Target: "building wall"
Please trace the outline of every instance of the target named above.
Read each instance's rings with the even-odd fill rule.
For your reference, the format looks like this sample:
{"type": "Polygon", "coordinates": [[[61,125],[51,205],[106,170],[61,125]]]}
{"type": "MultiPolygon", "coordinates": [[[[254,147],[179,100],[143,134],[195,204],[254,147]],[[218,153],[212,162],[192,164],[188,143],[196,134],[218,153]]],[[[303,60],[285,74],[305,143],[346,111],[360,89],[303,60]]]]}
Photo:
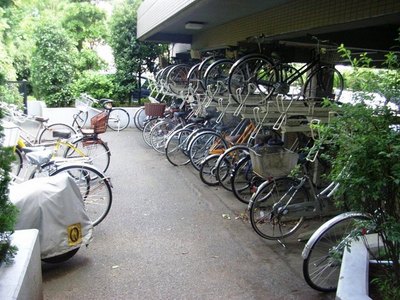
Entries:
{"type": "Polygon", "coordinates": [[[320,28],[327,28],[333,25],[337,27],[343,24],[375,18],[400,12],[400,0],[295,0],[281,6],[277,7],[246,17],[233,21],[197,34],[193,36],[192,49],[209,49],[227,46],[232,46],[236,45],[237,41],[242,41],[249,37],[262,35],[269,36],[281,35],[301,31],[305,31],[320,28]]]}

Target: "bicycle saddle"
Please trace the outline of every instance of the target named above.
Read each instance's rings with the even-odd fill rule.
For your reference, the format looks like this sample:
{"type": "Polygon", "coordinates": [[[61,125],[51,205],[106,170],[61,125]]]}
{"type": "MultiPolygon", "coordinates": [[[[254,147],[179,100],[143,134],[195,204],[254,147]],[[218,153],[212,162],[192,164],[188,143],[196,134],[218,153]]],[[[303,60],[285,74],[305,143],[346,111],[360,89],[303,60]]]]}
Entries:
{"type": "Polygon", "coordinates": [[[104,109],[111,109],[113,106],[113,102],[115,102],[111,99],[103,98],[104,99],[100,99],[99,101],[102,105],[104,109]]]}

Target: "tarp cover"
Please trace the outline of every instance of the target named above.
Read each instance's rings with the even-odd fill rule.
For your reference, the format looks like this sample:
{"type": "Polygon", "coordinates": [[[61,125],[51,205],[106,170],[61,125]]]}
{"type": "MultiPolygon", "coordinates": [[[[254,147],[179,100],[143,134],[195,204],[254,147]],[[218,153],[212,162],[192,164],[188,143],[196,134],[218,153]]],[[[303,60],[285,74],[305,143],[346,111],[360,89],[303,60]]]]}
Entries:
{"type": "Polygon", "coordinates": [[[41,255],[42,259],[52,257],[63,254],[81,246],[89,244],[92,238],[92,234],[93,228],[92,223],[85,212],[82,197],[78,187],[72,178],[65,173],[62,173],[54,176],[33,179],[22,183],[10,186],[10,201],[14,203],[20,211],[15,228],[16,230],[25,229],[38,229],[41,249],[41,255]]]}

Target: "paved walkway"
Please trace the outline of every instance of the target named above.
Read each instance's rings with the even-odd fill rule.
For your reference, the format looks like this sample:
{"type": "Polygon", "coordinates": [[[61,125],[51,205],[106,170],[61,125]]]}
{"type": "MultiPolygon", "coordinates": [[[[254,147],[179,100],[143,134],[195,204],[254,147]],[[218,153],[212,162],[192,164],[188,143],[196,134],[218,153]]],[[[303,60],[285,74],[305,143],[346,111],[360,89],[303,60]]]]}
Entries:
{"type": "Polygon", "coordinates": [[[174,167],[161,155],[148,148],[143,142],[140,131],[129,129],[120,133],[108,132],[104,135],[104,140],[108,141],[112,154],[109,172],[113,185],[113,205],[107,218],[95,228],[93,241],[88,248],[83,248],[70,260],[62,264],[43,264],[44,299],[238,299],[334,299],[333,295],[320,294],[308,287],[302,276],[302,263],[300,255],[303,245],[293,239],[288,241],[286,249],[277,243],[264,240],[255,233],[248,222],[241,217],[246,207],[222,188],[204,186],[191,166],[174,167]],[[223,213],[229,215],[230,219],[222,218],[223,213]]]}

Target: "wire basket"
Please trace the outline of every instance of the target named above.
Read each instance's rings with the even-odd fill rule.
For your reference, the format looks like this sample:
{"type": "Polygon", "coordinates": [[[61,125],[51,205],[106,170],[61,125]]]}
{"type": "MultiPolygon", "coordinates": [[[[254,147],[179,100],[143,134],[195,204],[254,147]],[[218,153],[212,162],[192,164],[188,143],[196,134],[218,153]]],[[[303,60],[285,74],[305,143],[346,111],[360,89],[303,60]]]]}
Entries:
{"type": "Polygon", "coordinates": [[[102,133],[106,132],[107,127],[108,119],[109,114],[106,112],[102,112],[98,114],[91,118],[91,127],[94,131],[94,133],[102,133]]]}
{"type": "Polygon", "coordinates": [[[296,165],[297,165],[299,154],[279,146],[266,146],[258,149],[250,148],[250,156],[254,173],[261,177],[266,179],[272,177],[276,177],[287,176],[296,165]]]}
{"type": "Polygon", "coordinates": [[[92,106],[93,103],[95,103],[95,99],[90,97],[86,95],[82,95],[77,99],[75,101],[75,107],[79,109],[80,110],[84,110],[92,106]]]}
{"type": "Polygon", "coordinates": [[[20,134],[20,130],[18,126],[10,122],[4,121],[2,121],[1,125],[3,129],[4,136],[0,138],[0,146],[5,147],[13,147],[17,145],[20,134]]]}
{"type": "Polygon", "coordinates": [[[165,103],[145,103],[145,114],[148,116],[155,117],[159,117],[163,116],[165,111],[166,105],[165,103]]]}

